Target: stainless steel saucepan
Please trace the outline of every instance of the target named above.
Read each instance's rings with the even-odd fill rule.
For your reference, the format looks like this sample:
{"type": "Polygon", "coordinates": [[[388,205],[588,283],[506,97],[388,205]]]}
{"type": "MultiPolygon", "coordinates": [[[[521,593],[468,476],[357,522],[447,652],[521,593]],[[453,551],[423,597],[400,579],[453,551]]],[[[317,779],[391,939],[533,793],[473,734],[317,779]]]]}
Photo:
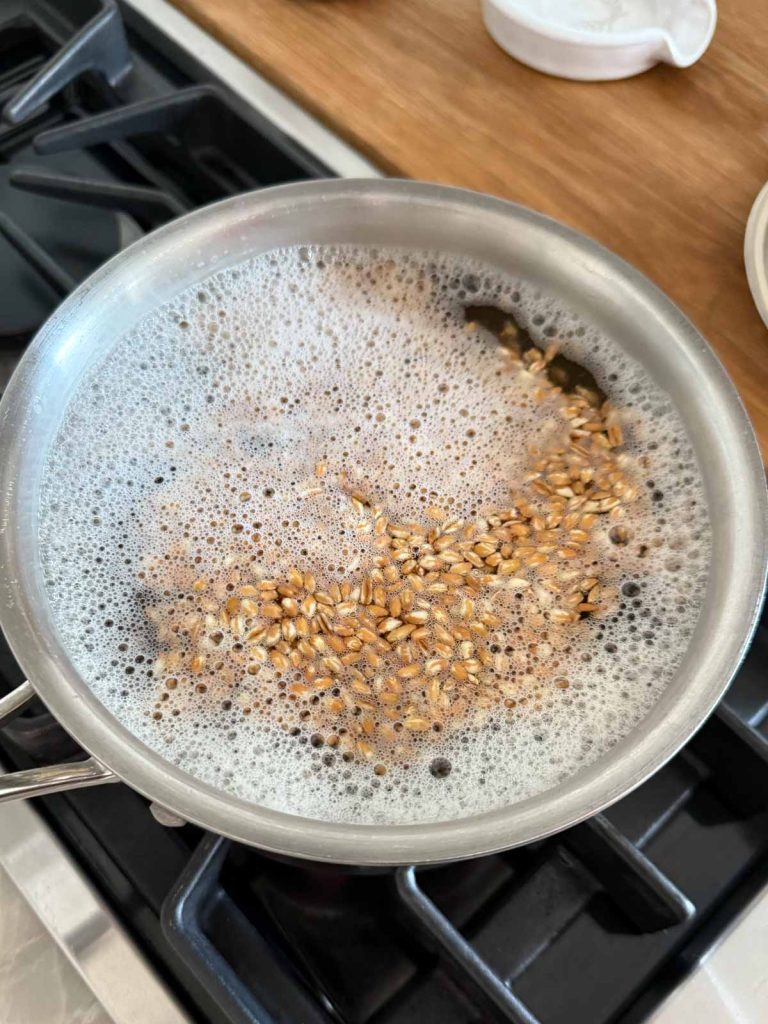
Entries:
{"type": "Polygon", "coordinates": [[[590,240],[542,216],[509,203],[469,192],[410,182],[336,180],[284,186],[237,197],[187,215],[129,247],[88,279],[63,303],[28,348],[0,404],[0,624],[29,681],[0,703],[0,722],[36,694],[91,757],[82,763],[47,767],[0,777],[0,801],[120,779],[177,816],[246,843],[291,856],[365,865],[447,861],[486,853],[536,840],[598,812],[644,781],[684,744],[717,704],[743,656],[758,615],[766,569],[766,494],[762,462],[750,424],[732,384],[711,349],[678,309],[640,273],[590,240]],[[431,249],[479,258],[532,283],[613,336],[667,391],[687,426],[703,471],[712,522],[713,550],[707,594],[698,625],[675,678],[647,717],[607,754],[560,785],[525,801],[460,820],[405,826],[358,826],[313,820],[265,809],[218,791],[171,764],[132,736],[97,700],[75,668],[54,627],[42,577],[38,533],[39,491],[45,456],[79,380],[91,366],[104,359],[119,334],[186,287],[216,271],[278,246],[342,243],[431,249]]]}

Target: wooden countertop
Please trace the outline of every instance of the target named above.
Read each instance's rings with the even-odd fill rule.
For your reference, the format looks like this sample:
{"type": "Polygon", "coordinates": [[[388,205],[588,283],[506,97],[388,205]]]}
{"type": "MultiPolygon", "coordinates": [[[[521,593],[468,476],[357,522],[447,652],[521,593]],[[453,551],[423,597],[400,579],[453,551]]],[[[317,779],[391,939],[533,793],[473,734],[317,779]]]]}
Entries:
{"type": "Polygon", "coordinates": [[[483,26],[478,0],[175,0],[185,13],[324,121],[388,173],[468,187],[510,198],[553,216],[603,242],[645,272],[673,298],[714,345],[741,392],[768,458],[768,334],[751,300],[743,267],[743,234],[751,204],[768,176],[768,7],[753,0],[724,0],[713,44],[697,66],[683,71],[660,65],[640,77],[613,83],[577,83],[546,77],[519,64],[494,45],[483,26]]]}

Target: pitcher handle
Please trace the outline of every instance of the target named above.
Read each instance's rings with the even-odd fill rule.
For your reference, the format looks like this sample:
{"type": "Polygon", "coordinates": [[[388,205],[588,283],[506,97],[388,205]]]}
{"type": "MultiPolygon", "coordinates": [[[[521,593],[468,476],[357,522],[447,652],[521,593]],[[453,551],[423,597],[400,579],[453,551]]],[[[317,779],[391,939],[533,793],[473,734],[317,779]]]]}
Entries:
{"type": "MultiPolygon", "coordinates": [[[[0,802],[59,792],[72,789],[119,781],[117,776],[93,756],[81,761],[34,768],[0,775],[0,802]]],[[[25,709],[36,693],[30,682],[26,681],[0,700],[0,728],[25,709]]]]}

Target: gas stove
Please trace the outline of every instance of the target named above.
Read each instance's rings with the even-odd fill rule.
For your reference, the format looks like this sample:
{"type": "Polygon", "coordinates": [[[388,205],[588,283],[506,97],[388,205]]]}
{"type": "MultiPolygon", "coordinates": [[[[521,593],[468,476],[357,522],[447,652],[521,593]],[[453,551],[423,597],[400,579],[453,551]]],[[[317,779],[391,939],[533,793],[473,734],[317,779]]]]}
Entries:
{"type": "MultiPolygon", "coordinates": [[[[690,744],[649,781],[608,811],[556,837],[502,854],[430,869],[361,872],[276,859],[192,827],[167,828],[151,814],[146,800],[121,784],[39,798],[33,808],[9,805],[0,837],[0,865],[15,852],[13,875],[24,874],[19,835],[71,865],[104,933],[121,936],[122,963],[142,995],[145,1020],[253,1024],[377,1024],[507,1022],[514,1024],[666,1024],[687,1019],[686,1004],[709,1020],[727,1020],[684,998],[702,999],[702,960],[711,966],[750,945],[749,923],[768,921],[768,697],[765,684],[768,624],[765,619],[726,699],[690,744]]],[[[4,382],[39,325],[82,278],[143,233],[197,206],[246,190],[287,181],[335,175],[373,176],[377,170],[162,0],[25,3],[6,0],[0,21],[0,290],[0,375],[4,382]]],[[[40,704],[15,719],[0,735],[0,759],[11,770],[83,755],[40,704]]],[[[0,640],[0,696],[21,682],[21,672],[0,640]]],[[[115,1021],[137,1021],[135,1000],[108,1006],[115,1021]]],[[[67,947],[74,960],[94,946],[82,938],[67,947]]],[[[81,970],[98,987],[98,956],[81,970]]],[[[754,1015],[733,1020],[764,1020],[768,999],[754,1015]]]]}

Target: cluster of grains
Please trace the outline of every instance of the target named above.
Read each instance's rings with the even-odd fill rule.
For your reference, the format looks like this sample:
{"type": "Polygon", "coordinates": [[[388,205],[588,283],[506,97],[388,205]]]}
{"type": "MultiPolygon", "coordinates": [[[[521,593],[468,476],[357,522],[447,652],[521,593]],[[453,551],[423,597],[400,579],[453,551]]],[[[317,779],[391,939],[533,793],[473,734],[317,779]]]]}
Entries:
{"type": "Polygon", "coordinates": [[[46,463],[41,495],[42,569],[55,623],[81,675],[111,712],[145,744],[194,777],[246,800],[289,813],[350,822],[408,822],[459,818],[540,793],[601,756],[644,716],[674,676],[704,600],[710,544],[706,503],[696,457],[669,399],[619,344],[529,285],[487,267],[438,254],[339,248],[275,251],[205,279],[117,338],[108,358],[80,384],[46,463]]]}
{"type": "MultiPolygon", "coordinates": [[[[499,589],[524,599],[529,627],[556,631],[616,603],[582,563],[593,526],[602,515],[613,521],[612,542],[628,544],[629,532],[621,523],[626,505],[637,499],[637,488],[627,478],[619,448],[624,440],[617,412],[595,392],[581,386],[569,394],[547,377],[547,368],[558,353],[554,343],[543,352],[534,345],[519,354],[507,348],[510,372],[524,373],[536,402],[553,402],[563,423],[543,450],[535,448],[525,496],[468,524],[431,505],[425,512],[432,524],[397,522],[352,485],[344,469],[337,480],[358,518],[354,529],[370,541],[372,568],[358,578],[320,587],[313,573],[292,567],[284,579],[264,579],[262,565],[251,566],[251,581],[231,579],[235,556],[225,557],[223,577],[196,577],[193,563],[182,578],[174,572],[174,589],[188,588],[180,601],[150,606],[147,613],[165,647],[152,666],[153,677],[165,681],[152,718],[179,715],[188,702],[188,691],[209,692],[248,715],[279,693],[294,710],[281,716],[283,726],[298,735],[300,723],[312,729],[312,745],[339,749],[345,759],[375,760],[374,773],[384,775],[389,761],[411,754],[411,734],[435,734],[487,718],[488,708],[513,709],[530,698],[525,685],[510,678],[511,655],[501,652],[499,629],[506,623],[493,609],[499,589]],[[266,662],[277,672],[268,682],[258,679],[266,662]]],[[[168,584],[161,560],[149,560],[139,577],[158,576],[168,584]]],[[[568,689],[568,678],[536,679],[533,698],[547,685],[568,689]]],[[[325,462],[315,466],[318,497],[329,472],[325,462]]]]}

